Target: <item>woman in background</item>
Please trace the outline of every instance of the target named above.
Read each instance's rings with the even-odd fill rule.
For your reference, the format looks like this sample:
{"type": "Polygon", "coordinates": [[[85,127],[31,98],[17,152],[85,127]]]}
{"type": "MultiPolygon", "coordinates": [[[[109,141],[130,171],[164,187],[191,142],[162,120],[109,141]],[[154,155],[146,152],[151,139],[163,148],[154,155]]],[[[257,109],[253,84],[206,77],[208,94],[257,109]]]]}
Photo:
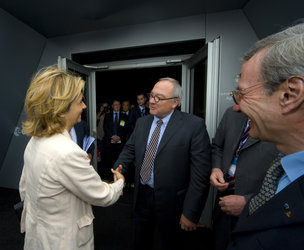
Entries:
{"type": "Polygon", "coordinates": [[[79,77],[53,67],[49,67],[36,74],[31,83],[26,95],[25,108],[27,119],[23,124],[23,130],[27,135],[32,136],[24,152],[24,166],[19,186],[21,199],[25,202],[21,222],[21,231],[26,233],[25,238],[24,249],[39,250],[46,249],[63,250],[72,249],[94,249],[93,224],[94,217],[91,206],[109,206],[116,202],[120,196],[124,185],[124,176],[113,170],[115,183],[111,184],[104,183],[91,165],[87,153],[80,148],[71,138],[69,132],[74,125],[81,121],[81,113],[87,107],[83,101],[83,91],[85,82],[79,77]]]}

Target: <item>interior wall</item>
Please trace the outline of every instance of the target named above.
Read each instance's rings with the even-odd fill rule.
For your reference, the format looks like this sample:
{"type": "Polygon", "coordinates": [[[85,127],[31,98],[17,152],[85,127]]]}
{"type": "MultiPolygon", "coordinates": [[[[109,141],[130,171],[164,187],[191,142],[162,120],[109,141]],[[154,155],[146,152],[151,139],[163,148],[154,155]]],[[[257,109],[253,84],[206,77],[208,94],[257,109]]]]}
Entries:
{"type": "Polygon", "coordinates": [[[234,104],[232,99],[230,96],[230,91],[236,88],[236,84],[233,77],[240,72],[242,56],[249,48],[258,39],[256,34],[244,14],[241,10],[237,10],[233,11],[211,14],[207,15],[206,22],[207,29],[206,30],[206,41],[209,42],[218,37],[221,37],[220,52],[220,63],[218,103],[218,115],[217,124],[218,124],[225,110],[234,104]]]}
{"type": "Polygon", "coordinates": [[[260,39],[266,36],[279,31],[284,28],[291,25],[295,20],[299,19],[303,19],[304,0],[287,0],[289,1],[281,0],[250,0],[243,10],[249,21],[252,27],[254,27],[255,31],[260,39]]]}
{"type": "Polygon", "coordinates": [[[0,125],[0,186],[5,187],[16,187],[16,175],[18,180],[22,162],[23,155],[18,152],[24,150],[24,144],[23,140],[13,151],[12,157],[7,158],[8,152],[12,141],[18,140],[21,136],[15,136],[22,134],[18,123],[23,107],[25,93],[32,75],[37,69],[41,56],[43,50],[47,40],[42,36],[0,8],[0,51],[1,59],[0,63],[1,73],[1,86],[0,97],[2,105],[0,105],[0,112],[2,119],[0,125]]]}
{"type": "Polygon", "coordinates": [[[40,67],[42,67],[57,63],[57,56],[71,58],[72,53],[88,52],[121,48],[156,44],[173,42],[197,39],[201,39],[205,37],[205,15],[196,15],[193,16],[156,22],[122,27],[79,34],[49,39],[47,45],[40,63],[40,67]]]}
{"type": "MultiPolygon", "coordinates": [[[[154,44],[205,38],[210,41],[220,36],[222,37],[221,54],[220,89],[219,104],[220,116],[227,105],[232,105],[232,102],[227,95],[227,91],[234,87],[233,82],[233,78],[234,74],[238,73],[240,68],[240,62],[238,59],[251,44],[253,40],[256,40],[256,36],[249,24],[242,11],[231,11],[233,12],[216,13],[206,16],[200,15],[151,23],[98,31],[75,35],[48,39],[40,61],[38,68],[44,67],[57,63],[58,56],[70,58],[72,53],[88,52],[93,51],[154,44]]],[[[0,181],[0,185],[18,188],[18,183],[23,163],[22,157],[26,142],[24,135],[14,137],[8,151],[8,156],[5,161],[7,182],[4,177],[5,185],[0,181]],[[12,172],[6,170],[13,164],[17,169],[12,172]],[[13,157],[16,151],[18,156],[15,160],[13,157]]],[[[23,89],[20,93],[23,100],[28,83],[23,82],[23,89]]],[[[28,55],[22,63],[22,68],[29,63],[27,59],[32,57],[28,55]]],[[[25,113],[22,113],[18,122],[18,127],[20,126],[25,113]]],[[[36,46],[41,53],[40,46],[36,46]]],[[[22,108],[19,106],[19,113],[22,108]]]]}

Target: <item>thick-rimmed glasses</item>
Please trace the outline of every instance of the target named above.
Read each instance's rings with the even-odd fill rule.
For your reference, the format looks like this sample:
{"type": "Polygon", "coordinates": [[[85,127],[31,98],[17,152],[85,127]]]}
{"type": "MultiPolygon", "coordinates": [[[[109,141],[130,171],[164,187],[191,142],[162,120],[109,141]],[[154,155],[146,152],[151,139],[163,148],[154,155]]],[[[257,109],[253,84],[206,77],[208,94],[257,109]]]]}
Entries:
{"type": "Polygon", "coordinates": [[[147,93],[147,95],[149,99],[152,98],[153,98],[156,103],[158,103],[160,101],[168,100],[178,98],[178,97],[163,98],[157,95],[153,95],[152,93],[147,93]]]}

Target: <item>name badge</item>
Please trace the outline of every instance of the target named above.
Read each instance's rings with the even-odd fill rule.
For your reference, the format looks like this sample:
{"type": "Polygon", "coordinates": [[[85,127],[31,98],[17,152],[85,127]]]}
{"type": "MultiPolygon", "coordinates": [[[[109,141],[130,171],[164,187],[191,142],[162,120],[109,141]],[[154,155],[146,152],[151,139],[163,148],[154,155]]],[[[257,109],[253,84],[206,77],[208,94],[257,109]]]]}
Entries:
{"type": "Polygon", "coordinates": [[[233,176],[235,175],[237,160],[238,162],[238,156],[234,156],[234,157],[228,172],[229,175],[233,176]]]}
{"type": "Polygon", "coordinates": [[[125,121],[121,120],[120,122],[120,126],[125,126],[125,121]]]}

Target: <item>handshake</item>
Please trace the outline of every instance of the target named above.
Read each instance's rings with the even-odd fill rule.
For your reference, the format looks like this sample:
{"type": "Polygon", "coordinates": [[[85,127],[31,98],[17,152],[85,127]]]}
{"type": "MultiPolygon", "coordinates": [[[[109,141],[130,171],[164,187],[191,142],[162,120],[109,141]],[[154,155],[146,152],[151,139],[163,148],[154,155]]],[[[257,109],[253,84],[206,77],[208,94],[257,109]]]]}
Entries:
{"type": "Polygon", "coordinates": [[[114,176],[114,182],[115,182],[120,179],[122,179],[125,184],[125,178],[123,174],[121,173],[122,171],[122,167],[120,164],[119,166],[116,170],[112,169],[111,170],[114,176]]]}

